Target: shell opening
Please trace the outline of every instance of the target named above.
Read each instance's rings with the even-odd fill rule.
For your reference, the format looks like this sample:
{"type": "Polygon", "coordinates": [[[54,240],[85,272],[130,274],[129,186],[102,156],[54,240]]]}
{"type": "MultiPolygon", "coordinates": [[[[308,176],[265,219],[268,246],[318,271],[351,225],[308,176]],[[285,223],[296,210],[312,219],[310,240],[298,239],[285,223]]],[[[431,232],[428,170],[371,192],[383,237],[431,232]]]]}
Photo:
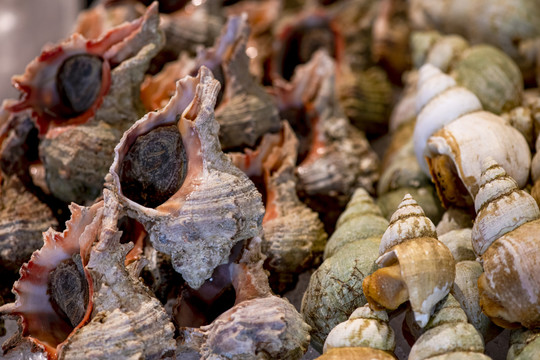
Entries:
{"type": "Polygon", "coordinates": [[[146,207],[155,208],[174,195],[181,187],[186,177],[188,165],[186,150],[180,133],[176,125],[157,127],[145,135],[140,135],[130,147],[123,160],[120,171],[120,180],[123,194],[128,198],[146,207]]]}
{"type": "Polygon", "coordinates": [[[337,57],[337,35],[329,19],[323,16],[312,16],[308,17],[303,21],[287,32],[284,38],[282,48],[276,64],[278,73],[286,80],[290,80],[297,65],[307,63],[318,49],[326,49],[329,55],[333,57],[337,57]]]}
{"type": "Polygon", "coordinates": [[[74,328],[81,323],[85,315],[89,299],[89,287],[84,272],[80,254],[76,253],[70,258],[63,261],[54,270],[49,273],[47,287],[47,293],[49,294],[51,304],[56,313],[74,328]]]}
{"type": "Polygon", "coordinates": [[[197,328],[212,323],[219,316],[234,306],[236,299],[236,292],[231,274],[231,265],[240,258],[241,253],[244,246],[244,242],[239,242],[233,248],[229,257],[229,263],[218,266],[214,271],[210,279],[206,280],[201,287],[195,290],[187,286],[183,289],[173,309],[173,319],[178,327],[190,327],[197,328]]]}
{"type": "Polygon", "coordinates": [[[68,118],[74,117],[84,113],[96,102],[102,87],[103,59],[98,56],[87,54],[76,54],[63,61],[56,75],[56,86],[61,102],[55,110],[61,117],[68,118]]]}
{"type": "Polygon", "coordinates": [[[451,158],[446,155],[437,155],[432,158],[426,158],[432,178],[435,184],[439,198],[444,207],[447,208],[451,205],[462,208],[468,209],[472,209],[474,205],[473,200],[464,184],[461,180],[455,165],[451,158]]]}
{"type": "Polygon", "coordinates": [[[405,282],[402,277],[400,264],[396,262],[393,265],[382,268],[365,278],[363,282],[363,291],[372,309],[380,311],[380,310],[389,309],[393,310],[398,308],[403,303],[410,299],[406,283],[405,282]]]}

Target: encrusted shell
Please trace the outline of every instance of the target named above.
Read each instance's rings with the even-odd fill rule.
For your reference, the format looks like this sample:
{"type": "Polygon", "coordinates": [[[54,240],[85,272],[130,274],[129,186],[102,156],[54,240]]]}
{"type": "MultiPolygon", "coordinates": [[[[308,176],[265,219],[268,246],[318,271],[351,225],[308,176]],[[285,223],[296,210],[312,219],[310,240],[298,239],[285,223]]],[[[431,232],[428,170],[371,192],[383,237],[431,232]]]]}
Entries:
{"type": "Polygon", "coordinates": [[[409,355],[409,359],[413,360],[436,359],[440,360],[445,359],[456,359],[487,360],[491,358],[483,354],[484,348],[484,343],[482,337],[474,327],[467,322],[467,317],[461,308],[459,304],[452,295],[448,295],[441,303],[429,322],[426,327],[427,331],[419,337],[412,347],[409,355]]]}
{"type": "MultiPolygon", "coordinates": [[[[206,67],[201,67],[197,78],[187,77],[177,82],[177,92],[166,107],[159,111],[150,113],[138,121],[127,131],[115,149],[115,155],[108,180],[120,202],[126,207],[128,215],[144,225],[155,248],[171,256],[173,266],[193,288],[197,288],[210,277],[215,267],[227,261],[231,248],[238,242],[259,234],[263,213],[261,197],[253,184],[242,171],[235,167],[221,150],[218,138],[218,125],[214,118],[213,109],[219,88],[219,84],[206,67]],[[185,158],[168,159],[186,170],[184,178],[176,192],[154,208],[145,206],[125,196],[120,177],[125,156],[138,137],[168,125],[177,127],[186,153],[185,158]]],[[[156,165],[148,162],[148,166],[159,167],[160,159],[156,165]]]]}
{"type": "Polygon", "coordinates": [[[477,215],[473,228],[472,239],[474,249],[482,258],[484,270],[478,281],[481,308],[495,323],[504,327],[515,327],[517,323],[530,328],[540,325],[540,279],[538,275],[538,264],[540,256],[540,246],[538,246],[538,230],[540,214],[538,206],[532,197],[518,188],[515,181],[490,157],[483,162],[482,171],[481,186],[475,201],[477,215]]]}
{"type": "Polygon", "coordinates": [[[23,77],[14,79],[25,90],[28,81],[32,82],[31,92],[22,102],[11,107],[18,109],[31,105],[38,122],[38,126],[44,136],[41,140],[39,148],[40,157],[45,168],[48,188],[54,196],[66,202],[74,201],[80,203],[92,201],[100,194],[104,177],[113,158],[112,151],[126,129],[145,113],[139,98],[139,88],[151,60],[162,46],[163,36],[158,30],[159,20],[156,6],[151,6],[143,17],[112,29],[99,40],[86,40],[76,34],[69,40],[45,52],[27,67],[27,72],[23,77]],[[105,59],[103,74],[106,79],[106,87],[93,106],[82,114],[67,120],[50,114],[40,97],[55,96],[56,81],[49,81],[44,84],[43,77],[51,77],[50,72],[58,70],[59,62],[67,56],[73,54],[80,55],[95,48],[102,52],[105,59]]]}
{"type": "Polygon", "coordinates": [[[66,224],[66,229],[62,234],[51,229],[44,233],[44,244],[42,248],[34,253],[29,262],[24,264],[20,270],[21,278],[13,285],[13,291],[16,296],[16,302],[2,306],[0,312],[21,316],[23,335],[27,337],[51,357],[56,358],[58,352],[62,347],[64,342],[73,332],[73,327],[56,311],[51,302],[48,290],[49,273],[55,269],[63,261],[69,259],[75,254],[79,253],[88,286],[88,295],[89,301],[81,321],[75,328],[81,327],[89,320],[93,305],[92,300],[95,287],[87,268],[90,250],[99,230],[100,218],[103,211],[103,203],[99,202],[90,208],[82,207],[72,204],[70,208],[73,216],[66,224]]]}
{"type": "Polygon", "coordinates": [[[0,172],[0,268],[16,274],[22,264],[29,259],[32,253],[43,245],[43,239],[42,232],[46,231],[49,227],[56,227],[58,224],[51,211],[47,206],[26,189],[17,176],[4,177],[0,172]]]}
{"type": "Polygon", "coordinates": [[[103,214],[99,217],[100,223],[98,241],[90,253],[87,269],[95,281],[92,316],[90,322],[76,331],[63,346],[59,359],[85,359],[92,358],[101,359],[124,358],[162,358],[173,357],[176,345],[174,339],[174,327],[161,303],[153,295],[135,276],[130,275],[123,263],[132,244],[120,244],[121,233],[116,229],[121,210],[113,194],[105,188],[103,214]]]}
{"type": "Polygon", "coordinates": [[[454,260],[450,251],[442,242],[438,241],[433,223],[426,217],[422,209],[410,195],[406,195],[398,208],[391,218],[390,223],[381,240],[379,254],[381,255],[377,260],[377,264],[384,267],[364,279],[363,286],[364,292],[370,304],[377,309],[388,307],[394,309],[406,300],[410,301],[416,320],[422,328],[426,325],[435,305],[448,294],[454,280],[455,270],[454,260]]]}
{"type": "Polygon", "coordinates": [[[270,282],[273,288],[280,292],[292,283],[296,275],[318,263],[325,245],[327,236],[322,223],[316,213],[299,200],[296,191],[296,183],[295,170],[298,142],[288,122],[284,121],[280,133],[264,135],[259,146],[253,151],[246,149],[246,153],[234,153],[230,154],[234,164],[244,171],[251,178],[262,178],[264,188],[266,213],[263,219],[263,229],[264,233],[262,246],[263,252],[267,257],[265,267],[271,271],[270,282]]]}
{"type": "Polygon", "coordinates": [[[383,311],[375,311],[370,308],[368,304],[355,310],[351,315],[347,321],[339,324],[329,333],[324,345],[323,353],[326,353],[332,349],[337,348],[355,348],[362,347],[382,350],[390,353],[394,351],[396,344],[393,330],[388,323],[388,315],[383,311]]]}
{"type": "Polygon", "coordinates": [[[371,221],[378,212],[375,205],[364,189],[358,189],[351,204],[343,214],[339,221],[335,236],[331,237],[328,244],[329,248],[327,254],[332,253],[311,276],[309,285],[303,297],[301,311],[306,321],[312,328],[312,347],[321,352],[326,338],[331,329],[341,322],[345,321],[355,309],[366,304],[366,299],[363,293],[361,284],[364,277],[376,270],[375,261],[377,257],[380,240],[385,228],[385,220],[381,219],[377,221],[380,225],[374,225],[367,221],[362,221],[362,217],[367,216],[371,221]]]}
{"type": "Polygon", "coordinates": [[[178,343],[177,356],[192,356],[203,359],[245,359],[249,358],[272,359],[300,359],[307,350],[310,338],[309,333],[310,328],[303,320],[292,304],[286,300],[272,294],[263,267],[264,256],[260,252],[261,238],[254,238],[249,241],[247,248],[243,250],[240,261],[229,265],[236,297],[234,306],[220,315],[211,324],[195,328],[181,328],[178,343]]]}

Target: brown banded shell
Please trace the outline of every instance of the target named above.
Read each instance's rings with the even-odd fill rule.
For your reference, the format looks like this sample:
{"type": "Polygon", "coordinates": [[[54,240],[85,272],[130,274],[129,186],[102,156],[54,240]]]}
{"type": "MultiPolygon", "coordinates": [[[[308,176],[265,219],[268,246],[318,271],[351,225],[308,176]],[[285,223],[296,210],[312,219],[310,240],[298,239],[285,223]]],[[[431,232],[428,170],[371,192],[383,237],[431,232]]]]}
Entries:
{"type": "MultiPolygon", "coordinates": [[[[395,359],[390,355],[394,350],[396,345],[394,333],[388,322],[388,315],[383,311],[375,311],[370,308],[368,304],[355,310],[351,315],[347,321],[339,324],[329,333],[324,345],[323,354],[329,353],[333,349],[351,348],[351,352],[353,349],[375,349],[387,352],[387,359],[395,359]]],[[[326,359],[323,355],[322,359],[326,359]]]]}
{"type": "Polygon", "coordinates": [[[108,182],[121,203],[125,206],[128,215],[143,224],[154,247],[158,250],[171,256],[173,266],[193,288],[198,288],[209,277],[217,266],[227,261],[231,248],[238,242],[259,234],[263,213],[261,197],[253,184],[242,171],[235,167],[221,150],[217,135],[218,125],[214,118],[213,109],[219,89],[219,84],[206,67],[201,67],[197,78],[187,77],[177,82],[177,92],[166,107],[157,112],[151,112],[137,122],[126,132],[116,148],[108,182]],[[169,155],[157,150],[156,164],[149,163],[150,168],[160,169],[158,173],[152,172],[157,178],[152,181],[162,181],[161,177],[167,176],[166,184],[181,184],[172,196],[161,194],[156,207],[146,206],[127,196],[123,189],[140,180],[136,178],[122,177],[122,170],[128,153],[139,138],[165,126],[174,126],[181,139],[186,156],[182,159],[183,150],[170,158],[178,172],[169,172],[169,155]],[[187,169],[184,180],[180,180],[183,169],[187,169]]]}
{"type": "Polygon", "coordinates": [[[475,206],[477,213],[472,233],[473,247],[483,262],[484,272],[478,280],[481,308],[497,325],[505,327],[515,327],[521,325],[530,328],[538,327],[540,320],[540,286],[537,267],[540,255],[537,231],[540,215],[539,207],[531,196],[519,189],[515,181],[491,158],[486,158],[482,165],[481,185],[475,200],[475,206]]]}
{"type": "Polygon", "coordinates": [[[391,218],[390,223],[381,240],[379,254],[381,254],[376,263],[383,267],[363,280],[363,289],[371,306],[376,309],[395,309],[402,303],[409,300],[415,316],[415,320],[421,327],[425,327],[436,304],[448,294],[453,283],[455,274],[455,266],[451,251],[444,244],[438,241],[433,223],[426,217],[422,209],[410,195],[406,195],[398,208],[391,218]]]}

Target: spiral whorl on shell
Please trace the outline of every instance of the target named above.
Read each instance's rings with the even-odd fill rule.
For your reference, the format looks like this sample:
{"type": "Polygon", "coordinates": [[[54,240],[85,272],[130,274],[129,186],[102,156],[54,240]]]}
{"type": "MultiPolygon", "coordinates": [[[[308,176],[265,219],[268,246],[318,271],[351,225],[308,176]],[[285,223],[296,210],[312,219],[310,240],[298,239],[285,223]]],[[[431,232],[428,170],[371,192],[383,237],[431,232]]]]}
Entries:
{"type": "Polygon", "coordinates": [[[478,191],[481,171],[481,165],[478,160],[492,155],[522,187],[527,183],[531,155],[527,142],[521,133],[509,125],[501,118],[491,113],[481,110],[480,102],[474,94],[463,88],[456,86],[453,79],[429,64],[420,68],[417,108],[419,112],[414,135],[416,157],[425,171],[428,167],[444,206],[455,205],[461,207],[472,207],[472,200],[478,191]]]}
{"type": "Polygon", "coordinates": [[[143,224],[154,247],[158,250],[171,256],[173,266],[184,278],[192,288],[199,288],[217,266],[227,262],[230,251],[234,244],[259,234],[264,210],[260,195],[253,184],[242,171],[235,167],[221,150],[218,138],[218,125],[214,117],[214,110],[219,84],[204,65],[196,78],[189,76],[177,82],[177,92],[166,107],[157,112],[151,112],[138,121],[127,131],[115,149],[115,157],[110,169],[108,182],[122,205],[126,207],[128,215],[143,224]]]}
{"type": "Polygon", "coordinates": [[[488,360],[491,358],[483,354],[484,348],[484,343],[482,337],[474,327],[467,322],[467,316],[456,300],[452,295],[448,295],[447,298],[440,303],[425,328],[426,331],[420,336],[412,347],[409,356],[409,360],[440,359],[459,359],[482,360],[488,360]]]}
{"type": "Polygon", "coordinates": [[[540,211],[533,197],[519,189],[516,182],[491,158],[487,158],[482,165],[481,186],[475,200],[477,214],[472,233],[473,248],[482,259],[485,273],[479,277],[478,283],[482,310],[497,324],[504,327],[515,327],[518,323],[531,329],[540,325],[540,278],[538,274],[538,265],[540,261],[540,242],[538,234],[540,227],[540,211]]]}
{"type": "Polygon", "coordinates": [[[374,311],[367,304],[355,310],[351,315],[348,320],[337,325],[329,334],[325,342],[323,350],[323,355],[317,360],[342,359],[356,359],[363,358],[386,360],[396,359],[390,354],[394,351],[396,344],[393,329],[390,327],[387,313],[384,311],[374,311]]]}
{"type": "Polygon", "coordinates": [[[391,218],[389,226],[382,237],[377,264],[384,267],[364,279],[363,288],[370,305],[375,309],[395,309],[402,303],[409,300],[417,322],[422,328],[426,325],[435,305],[448,294],[453,283],[455,274],[455,266],[451,251],[444,244],[438,241],[434,225],[425,215],[422,209],[408,193],[398,208],[391,218]]]}
{"type": "Polygon", "coordinates": [[[346,209],[339,218],[336,230],[328,242],[325,252],[326,258],[319,268],[312,274],[309,285],[303,297],[301,311],[305,320],[312,328],[311,334],[313,347],[321,352],[326,338],[331,329],[341,322],[346,321],[348,317],[357,307],[365,305],[367,301],[362,290],[362,279],[377,269],[374,263],[377,257],[381,237],[387,227],[388,223],[365,189],[359,188],[355,192],[346,209]]]}

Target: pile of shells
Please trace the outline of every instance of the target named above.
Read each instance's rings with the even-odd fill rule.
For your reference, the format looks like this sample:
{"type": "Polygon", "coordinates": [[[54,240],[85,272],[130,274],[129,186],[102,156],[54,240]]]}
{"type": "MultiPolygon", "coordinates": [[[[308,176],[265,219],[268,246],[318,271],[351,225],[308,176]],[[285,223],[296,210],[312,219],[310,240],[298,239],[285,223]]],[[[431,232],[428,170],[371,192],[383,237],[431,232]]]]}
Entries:
{"type": "Polygon", "coordinates": [[[540,6],[528,0],[434,2],[425,0],[194,1],[97,0],[78,17],[73,35],[45,47],[11,83],[20,93],[19,99],[3,99],[0,113],[0,352],[5,359],[316,359],[536,359],[540,350],[540,89],[540,6]]]}

